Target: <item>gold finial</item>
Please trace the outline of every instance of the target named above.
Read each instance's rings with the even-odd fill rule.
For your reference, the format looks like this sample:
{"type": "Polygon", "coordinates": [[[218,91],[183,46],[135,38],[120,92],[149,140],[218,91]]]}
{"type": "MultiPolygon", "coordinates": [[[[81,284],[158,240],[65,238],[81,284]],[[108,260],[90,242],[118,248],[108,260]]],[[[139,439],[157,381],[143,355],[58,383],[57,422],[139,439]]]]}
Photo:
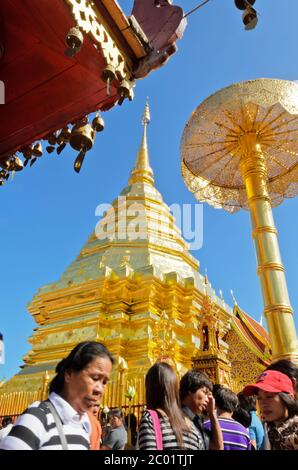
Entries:
{"type": "Polygon", "coordinates": [[[205,272],[204,281],[207,286],[209,283],[207,272],[207,268],[205,268],[205,272]]]}
{"type": "Polygon", "coordinates": [[[129,184],[139,181],[144,181],[144,180],[153,185],[154,183],[152,170],[150,166],[149,160],[149,156],[147,142],[147,126],[150,121],[150,112],[149,108],[148,97],[147,97],[143,115],[142,120],[142,124],[144,127],[142,140],[140,148],[138,154],[135,166],[131,174],[131,178],[130,179],[129,184]]]}
{"type": "Polygon", "coordinates": [[[231,288],[230,292],[235,306],[239,305],[237,303],[237,302],[236,298],[235,298],[233,290],[231,288]]]}
{"type": "Polygon", "coordinates": [[[147,126],[150,122],[151,119],[149,105],[149,100],[147,95],[145,107],[142,120],[142,124],[143,126],[147,126]]]}

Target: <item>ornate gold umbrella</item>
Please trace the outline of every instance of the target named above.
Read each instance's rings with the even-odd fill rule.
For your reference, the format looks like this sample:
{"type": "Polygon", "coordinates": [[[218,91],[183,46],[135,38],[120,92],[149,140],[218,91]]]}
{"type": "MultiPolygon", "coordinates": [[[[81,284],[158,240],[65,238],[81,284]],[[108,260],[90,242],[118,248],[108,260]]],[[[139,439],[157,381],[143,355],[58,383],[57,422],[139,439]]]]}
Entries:
{"type": "Polygon", "coordinates": [[[292,310],[289,299],[283,265],[280,256],[276,229],[273,221],[272,207],[280,204],[284,197],[294,197],[298,192],[298,84],[289,81],[273,79],[259,79],[236,84],[223,89],[207,98],[192,114],[184,129],[181,145],[182,174],[186,184],[198,200],[207,202],[216,208],[223,208],[232,213],[242,208],[248,208],[251,215],[252,231],[258,263],[258,274],[260,278],[266,317],[272,347],[273,359],[288,358],[298,362],[298,345],[292,310]]]}

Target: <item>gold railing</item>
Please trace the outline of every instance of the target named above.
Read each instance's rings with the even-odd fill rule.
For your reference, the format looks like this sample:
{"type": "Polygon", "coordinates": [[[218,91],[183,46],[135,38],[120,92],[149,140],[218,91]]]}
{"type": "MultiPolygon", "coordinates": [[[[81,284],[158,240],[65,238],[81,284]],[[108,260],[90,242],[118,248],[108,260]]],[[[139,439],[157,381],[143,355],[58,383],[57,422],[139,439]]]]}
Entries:
{"type": "Polygon", "coordinates": [[[25,391],[6,393],[0,395],[0,417],[7,416],[17,416],[21,414],[29,405],[35,401],[38,401],[42,399],[42,389],[31,392],[25,391]]]}
{"type": "MultiPolygon", "coordinates": [[[[137,404],[139,405],[134,405],[130,407],[128,406],[123,406],[118,408],[120,408],[122,412],[124,417],[128,415],[129,413],[134,414],[137,420],[137,424],[140,421],[142,413],[145,409],[145,404],[137,404]]],[[[101,410],[102,421],[104,422],[106,418],[103,412],[101,410]]],[[[116,408],[112,407],[110,409],[111,411],[116,408]]]]}
{"type": "MultiPolygon", "coordinates": [[[[116,408],[128,409],[129,405],[137,410],[144,405],[139,405],[145,402],[144,377],[139,377],[129,380],[120,380],[118,376],[115,381],[111,381],[108,385],[104,395],[102,405],[108,407],[109,409],[116,408]],[[127,397],[124,396],[128,386],[134,386],[136,393],[130,403],[127,397]]],[[[29,391],[10,392],[0,394],[0,418],[8,415],[15,417],[21,414],[29,405],[35,401],[40,401],[47,398],[47,391],[48,377],[46,372],[43,385],[39,390],[29,392],[29,391]]],[[[140,415],[138,411],[136,415],[140,415]]]]}
{"type": "Polygon", "coordinates": [[[133,386],[136,392],[134,397],[131,400],[131,406],[137,406],[145,402],[145,378],[143,376],[128,380],[127,381],[125,377],[123,381],[119,380],[109,382],[106,389],[104,393],[102,404],[110,408],[124,408],[129,406],[129,399],[125,397],[125,393],[129,386],[133,386]]]}

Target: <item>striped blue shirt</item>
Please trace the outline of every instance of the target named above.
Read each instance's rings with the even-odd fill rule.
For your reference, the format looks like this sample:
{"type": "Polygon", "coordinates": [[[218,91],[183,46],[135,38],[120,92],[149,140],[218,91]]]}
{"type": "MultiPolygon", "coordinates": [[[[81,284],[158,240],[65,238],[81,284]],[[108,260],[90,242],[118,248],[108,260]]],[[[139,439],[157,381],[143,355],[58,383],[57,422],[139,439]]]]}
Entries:
{"type": "MultiPolygon", "coordinates": [[[[218,420],[223,434],[224,450],[251,450],[251,446],[249,434],[246,428],[235,420],[231,418],[220,418],[219,416],[218,420]]],[[[210,430],[211,428],[210,419],[204,423],[205,429],[210,430]]]]}

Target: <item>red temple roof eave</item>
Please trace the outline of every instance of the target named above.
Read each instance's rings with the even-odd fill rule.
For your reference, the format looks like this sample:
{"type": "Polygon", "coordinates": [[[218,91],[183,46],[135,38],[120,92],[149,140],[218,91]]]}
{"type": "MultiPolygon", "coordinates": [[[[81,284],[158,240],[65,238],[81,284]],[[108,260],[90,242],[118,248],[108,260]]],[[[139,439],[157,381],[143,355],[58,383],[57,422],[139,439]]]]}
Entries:
{"type": "Polygon", "coordinates": [[[242,310],[239,306],[236,306],[236,311],[241,319],[241,321],[245,324],[247,328],[251,331],[252,335],[256,336],[259,341],[265,345],[268,345],[270,342],[268,333],[262,325],[261,325],[249,315],[242,310]]]}
{"type": "Polygon", "coordinates": [[[271,363],[270,362],[264,353],[264,350],[261,349],[258,343],[254,341],[254,339],[250,337],[249,336],[243,327],[241,323],[241,320],[235,317],[234,318],[232,324],[232,328],[233,328],[237,335],[241,337],[252,352],[256,354],[262,361],[265,365],[269,365],[271,363]]]}

